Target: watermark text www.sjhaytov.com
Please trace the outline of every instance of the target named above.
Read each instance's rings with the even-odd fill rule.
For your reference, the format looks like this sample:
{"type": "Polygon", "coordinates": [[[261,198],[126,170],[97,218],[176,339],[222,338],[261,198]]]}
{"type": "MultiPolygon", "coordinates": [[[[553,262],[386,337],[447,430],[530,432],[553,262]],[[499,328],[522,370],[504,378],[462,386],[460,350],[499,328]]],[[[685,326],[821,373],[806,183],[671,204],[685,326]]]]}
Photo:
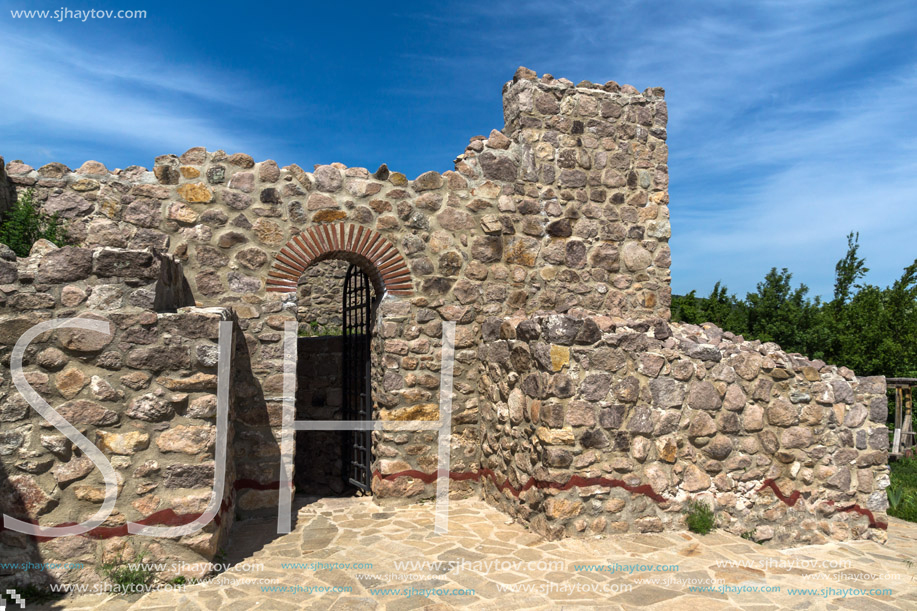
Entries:
{"type": "Polygon", "coordinates": [[[43,571],[53,569],[62,569],[66,570],[75,569],[80,569],[84,567],[83,562],[20,562],[12,563],[0,562],[0,570],[5,569],[10,569],[20,571],[36,570],[43,571]]]}
{"type": "Polygon", "coordinates": [[[147,15],[147,10],[128,10],[70,9],[66,7],[54,10],[10,10],[13,19],[43,19],[61,22],[68,20],[77,20],[85,22],[91,19],[145,19],[147,15]]]}

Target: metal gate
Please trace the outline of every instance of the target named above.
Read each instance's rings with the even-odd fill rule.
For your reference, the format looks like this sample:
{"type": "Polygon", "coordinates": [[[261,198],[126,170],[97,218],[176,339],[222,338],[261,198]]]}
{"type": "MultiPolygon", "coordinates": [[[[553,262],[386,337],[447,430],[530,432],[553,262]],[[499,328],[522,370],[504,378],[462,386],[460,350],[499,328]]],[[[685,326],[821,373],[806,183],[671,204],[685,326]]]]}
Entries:
{"type": "MultiPolygon", "coordinates": [[[[372,411],[370,376],[370,347],[372,320],[372,296],[369,278],[359,267],[351,264],[346,274],[343,298],[343,371],[342,380],[343,420],[372,420],[372,411]]],[[[345,481],[366,493],[370,493],[371,479],[372,445],[371,431],[349,431],[344,436],[342,451],[345,481]]]]}

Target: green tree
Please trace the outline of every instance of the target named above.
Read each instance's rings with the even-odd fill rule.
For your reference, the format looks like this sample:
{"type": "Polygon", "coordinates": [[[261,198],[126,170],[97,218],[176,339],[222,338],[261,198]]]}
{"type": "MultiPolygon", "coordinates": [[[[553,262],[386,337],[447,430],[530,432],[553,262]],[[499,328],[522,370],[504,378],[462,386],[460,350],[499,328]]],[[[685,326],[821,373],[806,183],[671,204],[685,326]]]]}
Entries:
{"type": "Polygon", "coordinates": [[[917,373],[917,260],[906,268],[901,277],[885,289],[859,281],[869,271],[863,258],[858,256],[858,234],[850,233],[848,237],[848,249],[846,255],[836,264],[835,297],[825,312],[829,319],[831,332],[827,342],[831,361],[851,367],[859,374],[910,377],[917,373]]]}
{"type": "Polygon", "coordinates": [[[20,257],[27,257],[33,244],[40,239],[45,239],[60,247],[68,243],[68,236],[63,223],[56,214],[50,215],[41,212],[36,206],[34,200],[34,189],[29,189],[19,197],[18,201],[13,204],[0,221],[0,243],[6,244],[20,257]]]}
{"type": "Polygon", "coordinates": [[[698,298],[694,290],[683,296],[672,296],[672,314],[673,320],[695,324],[711,323],[738,334],[743,334],[747,326],[747,309],[744,303],[738,300],[735,295],[729,294],[726,287],[717,282],[707,298],[698,298]]]}
{"type": "Polygon", "coordinates": [[[917,259],[907,267],[900,278],[893,283],[892,287],[886,289],[885,314],[886,335],[891,341],[892,348],[886,356],[890,361],[886,366],[886,375],[905,377],[917,377],[917,259]]]}
{"type": "Polygon", "coordinates": [[[697,298],[695,290],[692,290],[684,296],[673,295],[671,305],[672,319],[676,321],[685,322],[691,324],[700,324],[705,321],[700,320],[703,316],[703,311],[701,308],[701,299],[697,298]]]}
{"type": "Polygon", "coordinates": [[[793,290],[791,286],[792,274],[785,268],[779,271],[773,267],[766,275],[764,280],[758,283],[756,293],[747,293],[746,300],[748,311],[748,332],[749,338],[778,343],[787,352],[798,352],[816,358],[823,354],[823,348],[818,347],[819,341],[827,335],[821,310],[822,304],[818,298],[811,302],[807,297],[808,287],[803,283],[793,290]]]}
{"type": "Polygon", "coordinates": [[[712,322],[722,328],[737,334],[746,334],[748,329],[748,309],[745,303],[738,300],[736,296],[728,293],[727,287],[717,282],[706,300],[705,307],[707,322],[712,322]]]}
{"type": "Polygon", "coordinates": [[[771,268],[755,291],[741,301],[718,282],[708,297],[698,298],[694,290],[684,296],[673,296],[672,320],[699,324],[711,322],[748,339],[775,342],[788,352],[796,352],[831,363],[850,367],[860,375],[882,375],[898,377],[917,377],[917,260],[905,269],[900,278],[884,289],[863,281],[869,269],[864,258],[859,255],[858,233],[852,232],[847,235],[847,253],[836,263],[834,295],[830,302],[824,303],[817,297],[809,299],[805,284],[792,288],[792,274],[786,269],[771,268]]]}
{"type": "Polygon", "coordinates": [[[865,265],[865,259],[858,257],[859,246],[858,241],[859,234],[852,232],[847,235],[848,247],[845,257],[837,262],[835,269],[834,308],[841,308],[847,301],[850,295],[850,291],[858,280],[864,277],[869,270],[865,265]]]}

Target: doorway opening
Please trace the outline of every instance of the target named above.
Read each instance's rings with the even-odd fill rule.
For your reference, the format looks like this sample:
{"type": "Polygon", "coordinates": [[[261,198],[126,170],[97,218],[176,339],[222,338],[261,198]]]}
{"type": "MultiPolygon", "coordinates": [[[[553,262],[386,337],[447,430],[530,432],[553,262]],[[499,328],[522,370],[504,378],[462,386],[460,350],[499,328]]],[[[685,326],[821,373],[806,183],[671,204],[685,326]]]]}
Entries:
{"type": "MultiPolygon", "coordinates": [[[[372,420],[372,394],[370,380],[370,347],[377,295],[369,278],[359,266],[340,260],[324,260],[307,268],[300,279],[298,289],[298,316],[299,324],[296,407],[296,420],[372,420]]],[[[296,431],[294,482],[297,493],[318,496],[348,496],[370,494],[372,454],[371,431],[296,431]]]]}

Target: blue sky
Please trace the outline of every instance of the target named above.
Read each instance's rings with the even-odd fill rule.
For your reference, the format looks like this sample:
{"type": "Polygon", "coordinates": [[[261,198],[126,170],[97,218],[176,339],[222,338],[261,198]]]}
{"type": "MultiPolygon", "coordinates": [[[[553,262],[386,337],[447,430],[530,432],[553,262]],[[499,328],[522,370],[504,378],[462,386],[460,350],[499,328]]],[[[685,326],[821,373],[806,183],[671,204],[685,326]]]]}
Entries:
{"type": "Polygon", "coordinates": [[[665,87],[669,106],[670,186],[674,292],[708,293],[718,279],[739,295],[753,289],[770,267],[787,267],[816,294],[832,295],[834,263],[845,253],[847,231],[858,230],[873,284],[888,285],[917,257],[913,229],[917,224],[917,8],[912,1],[862,2],[761,1],[683,2],[632,1],[371,3],[179,2],[33,2],[1,0],[0,23],[0,155],[35,165],[57,160],[74,167],[91,158],[112,167],[151,166],[155,156],[199,146],[305,166],[335,161],[374,169],[382,162],[413,177],[429,169],[446,171],[471,137],[503,126],[500,90],[519,65],[567,79],[665,87]],[[10,9],[62,9],[145,9],[143,20],[13,20],[10,9]]]}

